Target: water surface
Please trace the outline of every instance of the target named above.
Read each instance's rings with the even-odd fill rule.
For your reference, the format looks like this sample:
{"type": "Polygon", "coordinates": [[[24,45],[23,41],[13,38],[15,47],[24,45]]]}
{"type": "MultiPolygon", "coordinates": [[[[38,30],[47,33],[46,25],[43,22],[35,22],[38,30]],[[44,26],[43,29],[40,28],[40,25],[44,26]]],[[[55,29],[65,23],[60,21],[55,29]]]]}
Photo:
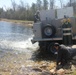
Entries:
{"type": "Polygon", "coordinates": [[[26,52],[26,49],[31,49],[29,48],[33,49],[36,48],[33,44],[32,46],[31,40],[33,36],[32,28],[26,27],[25,25],[21,25],[7,22],[1,21],[0,24],[0,49],[6,50],[4,49],[11,50],[23,50],[21,51],[25,50],[26,52]]]}

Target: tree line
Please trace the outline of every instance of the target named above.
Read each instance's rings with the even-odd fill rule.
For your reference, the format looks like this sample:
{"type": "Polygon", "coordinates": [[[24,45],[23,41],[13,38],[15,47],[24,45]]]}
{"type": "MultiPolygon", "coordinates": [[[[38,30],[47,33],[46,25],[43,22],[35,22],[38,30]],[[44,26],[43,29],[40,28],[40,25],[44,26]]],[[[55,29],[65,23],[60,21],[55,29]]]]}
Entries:
{"type": "MultiPolygon", "coordinates": [[[[50,9],[54,9],[58,6],[55,5],[56,0],[37,0],[36,3],[32,3],[31,7],[28,3],[25,3],[21,0],[20,0],[20,4],[16,4],[15,0],[11,0],[11,3],[12,7],[5,10],[2,8],[0,8],[0,18],[12,19],[21,20],[31,20],[35,19],[33,18],[36,11],[39,10],[43,10],[44,9],[45,10],[50,9]]],[[[73,6],[74,7],[74,11],[76,14],[76,2],[71,2],[74,0],[69,0],[67,4],[65,4],[64,0],[59,0],[61,8],[65,7],[66,5],[66,7],[69,6],[73,6]],[[64,3],[64,4],[63,5],[63,3],[64,3]]]]}

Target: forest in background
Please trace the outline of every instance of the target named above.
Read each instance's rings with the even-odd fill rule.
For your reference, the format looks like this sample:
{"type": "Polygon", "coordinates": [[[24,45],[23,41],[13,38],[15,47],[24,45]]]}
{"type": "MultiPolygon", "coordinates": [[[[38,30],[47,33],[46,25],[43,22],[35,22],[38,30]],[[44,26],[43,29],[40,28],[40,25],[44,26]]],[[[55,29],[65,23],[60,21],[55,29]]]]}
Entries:
{"type": "MultiPolygon", "coordinates": [[[[11,6],[13,6],[5,10],[3,9],[5,8],[0,8],[0,18],[10,19],[17,20],[24,20],[33,21],[35,12],[38,10],[42,10],[45,9],[43,10],[52,9],[57,9],[58,8],[55,4],[56,0],[36,0],[36,3],[32,3],[31,7],[28,3],[25,3],[21,0],[20,0],[20,4],[16,4],[15,0],[11,0],[11,6]]],[[[74,0],[75,2],[72,2],[73,0],[69,0],[67,4],[66,4],[64,0],[59,0],[60,4],[60,8],[71,6],[73,6],[74,10],[75,15],[76,14],[76,1],[74,0]]]]}

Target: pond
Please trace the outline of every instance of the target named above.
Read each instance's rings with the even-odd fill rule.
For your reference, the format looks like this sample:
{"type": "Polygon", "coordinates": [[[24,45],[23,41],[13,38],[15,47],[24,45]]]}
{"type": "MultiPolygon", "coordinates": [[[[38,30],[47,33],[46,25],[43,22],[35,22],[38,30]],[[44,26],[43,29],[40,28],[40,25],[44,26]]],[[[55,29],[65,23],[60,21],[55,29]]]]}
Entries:
{"type": "Polygon", "coordinates": [[[23,25],[16,24],[2,21],[0,23],[0,48],[2,49],[6,49],[10,50],[8,49],[13,50],[11,49],[16,50],[21,50],[19,49],[23,50],[27,49],[28,46],[29,48],[33,46],[31,42],[31,40],[33,36],[32,28],[27,27],[23,25]]]}
{"type": "MultiPolygon", "coordinates": [[[[34,46],[31,42],[31,40],[33,36],[32,28],[27,27],[24,25],[16,24],[8,22],[0,21],[0,75],[20,75],[18,74],[22,73],[22,69],[25,67],[27,67],[27,66],[31,64],[33,65],[34,64],[33,62],[35,61],[31,60],[33,52],[37,49],[38,45],[39,44],[34,44],[34,46]]],[[[28,68],[24,68],[26,69],[28,68]]],[[[30,71],[31,73],[31,70],[30,71]]]]}

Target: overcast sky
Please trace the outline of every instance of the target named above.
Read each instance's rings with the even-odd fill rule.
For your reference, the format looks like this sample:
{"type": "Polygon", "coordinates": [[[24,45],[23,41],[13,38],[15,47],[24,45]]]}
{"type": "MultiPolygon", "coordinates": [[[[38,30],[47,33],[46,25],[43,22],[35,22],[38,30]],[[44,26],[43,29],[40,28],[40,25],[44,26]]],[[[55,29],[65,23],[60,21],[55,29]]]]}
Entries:
{"type": "MultiPolygon", "coordinates": [[[[0,0],[0,7],[6,8],[4,7],[9,8],[11,7],[11,0],[0,0]]],[[[31,5],[33,1],[35,4],[37,0],[22,0],[24,3],[29,3],[27,4],[31,5]]],[[[60,4],[59,0],[56,0],[56,5],[59,6],[60,6],[60,4]]],[[[14,0],[18,5],[20,2],[20,0],[14,0]]],[[[69,0],[64,0],[64,4],[65,3],[69,0]]],[[[50,0],[48,0],[48,1],[49,1],[50,0]]]]}
{"type": "MultiPolygon", "coordinates": [[[[5,5],[7,9],[8,8],[11,6],[11,0],[0,0],[0,7],[5,7],[5,5]]],[[[32,2],[36,2],[36,0],[21,0],[25,3],[29,3],[31,5],[32,2]]],[[[18,5],[20,2],[20,0],[14,0],[18,5]]]]}

